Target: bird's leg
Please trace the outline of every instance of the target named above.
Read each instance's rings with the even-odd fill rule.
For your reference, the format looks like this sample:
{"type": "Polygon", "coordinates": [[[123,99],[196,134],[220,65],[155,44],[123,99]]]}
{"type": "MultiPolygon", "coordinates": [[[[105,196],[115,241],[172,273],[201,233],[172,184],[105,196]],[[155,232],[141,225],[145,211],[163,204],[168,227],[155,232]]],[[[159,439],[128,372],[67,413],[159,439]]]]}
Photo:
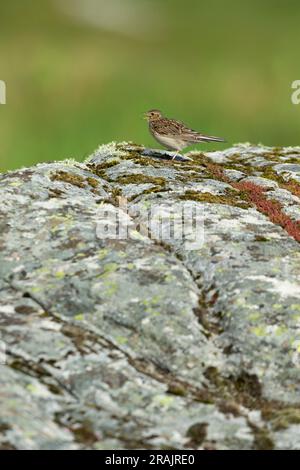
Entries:
{"type": "Polygon", "coordinates": [[[175,154],[172,158],[173,161],[179,154],[179,151],[177,150],[175,154]]]}

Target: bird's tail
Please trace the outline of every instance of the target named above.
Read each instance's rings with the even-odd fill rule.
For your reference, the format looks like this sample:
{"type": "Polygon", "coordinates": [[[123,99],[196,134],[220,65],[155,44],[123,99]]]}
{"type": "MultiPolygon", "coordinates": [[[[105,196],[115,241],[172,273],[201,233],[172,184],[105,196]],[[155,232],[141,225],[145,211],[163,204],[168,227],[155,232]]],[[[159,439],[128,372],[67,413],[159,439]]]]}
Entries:
{"type": "Polygon", "coordinates": [[[193,141],[196,142],[226,142],[226,140],[225,139],[213,136],[210,136],[198,134],[198,135],[193,136],[193,141]]]}
{"type": "Polygon", "coordinates": [[[211,136],[205,135],[193,130],[189,130],[182,135],[181,136],[183,139],[191,143],[210,142],[226,142],[226,140],[222,138],[214,136],[211,136]]]}

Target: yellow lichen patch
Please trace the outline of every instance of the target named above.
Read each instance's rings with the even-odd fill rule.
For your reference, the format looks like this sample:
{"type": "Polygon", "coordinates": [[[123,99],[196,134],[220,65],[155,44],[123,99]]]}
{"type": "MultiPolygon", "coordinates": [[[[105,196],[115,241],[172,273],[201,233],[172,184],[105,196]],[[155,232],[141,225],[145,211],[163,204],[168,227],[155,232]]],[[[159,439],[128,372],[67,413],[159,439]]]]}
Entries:
{"type": "Polygon", "coordinates": [[[51,181],[60,181],[71,184],[78,187],[83,188],[87,185],[86,184],[85,178],[81,176],[76,174],[63,171],[57,171],[50,176],[51,181]]]}
{"type": "Polygon", "coordinates": [[[96,175],[101,177],[105,177],[106,176],[106,172],[105,170],[114,166],[118,165],[120,162],[120,160],[116,159],[114,160],[106,161],[102,163],[97,164],[93,163],[87,163],[87,165],[86,165],[89,170],[96,175]]]}
{"type": "MultiPolygon", "coordinates": [[[[152,187],[142,192],[143,195],[150,194],[154,194],[156,193],[168,191],[169,190],[160,186],[152,186],[152,187]]],[[[133,198],[131,199],[133,199],[137,196],[133,196],[133,198]]]]}
{"type": "Polygon", "coordinates": [[[21,181],[14,181],[10,183],[9,186],[16,187],[22,186],[23,182],[21,181]]]}
{"type": "Polygon", "coordinates": [[[285,408],[277,410],[266,410],[262,412],[263,418],[271,422],[272,427],[276,432],[283,429],[287,429],[291,424],[300,424],[300,410],[296,408],[291,407],[289,408],[285,408]]]}
{"type": "Polygon", "coordinates": [[[116,181],[117,183],[122,184],[140,184],[151,183],[157,185],[164,186],[166,182],[167,181],[163,178],[159,177],[155,177],[142,174],[133,174],[129,175],[124,175],[119,177],[116,181]]]}
{"type": "Polygon", "coordinates": [[[56,188],[50,188],[49,191],[49,197],[55,198],[53,197],[60,197],[63,193],[64,195],[64,191],[61,190],[56,188]]]}
{"type": "Polygon", "coordinates": [[[159,394],[154,397],[154,402],[158,404],[160,407],[167,408],[171,406],[174,402],[174,398],[172,396],[162,395],[164,394],[159,394]]]}
{"type": "Polygon", "coordinates": [[[99,184],[99,181],[97,179],[90,177],[89,176],[86,180],[88,184],[94,188],[97,188],[99,184]]]}
{"type": "Polygon", "coordinates": [[[120,345],[123,345],[127,343],[128,341],[128,339],[126,337],[122,336],[117,336],[115,339],[116,343],[120,345]]]}
{"type": "Polygon", "coordinates": [[[109,252],[109,250],[105,248],[98,250],[97,255],[98,253],[98,258],[101,260],[107,257],[107,256],[109,252]]]}
{"type": "Polygon", "coordinates": [[[63,279],[65,276],[65,272],[61,271],[57,271],[55,274],[55,277],[58,279],[63,279]]]}
{"type": "Polygon", "coordinates": [[[205,202],[217,204],[223,204],[238,207],[245,209],[252,206],[244,199],[241,200],[244,196],[237,192],[233,190],[226,190],[226,193],[223,195],[218,195],[212,194],[208,192],[203,192],[203,193],[191,190],[189,190],[185,192],[185,194],[178,197],[183,200],[192,200],[198,202],[205,202]]]}
{"type": "Polygon", "coordinates": [[[155,159],[155,158],[148,156],[142,156],[140,153],[136,152],[129,152],[127,156],[126,155],[126,159],[130,160],[137,165],[146,166],[158,167],[162,164],[166,164],[166,160],[155,159]]]}
{"type": "Polygon", "coordinates": [[[288,328],[284,325],[278,325],[275,329],[275,335],[277,336],[281,336],[287,333],[288,332],[288,328]]]}
{"type": "Polygon", "coordinates": [[[117,271],[118,267],[119,267],[117,263],[115,263],[111,262],[113,263],[108,263],[104,265],[104,272],[105,274],[112,273],[116,271],[117,271]]]}
{"type": "Polygon", "coordinates": [[[258,242],[268,242],[269,240],[270,239],[266,237],[261,235],[255,235],[254,240],[258,242]]]}
{"type": "Polygon", "coordinates": [[[264,325],[260,325],[260,326],[255,327],[250,330],[254,335],[258,337],[262,337],[266,336],[267,332],[266,327],[264,325]]]}
{"type": "Polygon", "coordinates": [[[131,270],[132,270],[136,267],[135,266],[133,263],[129,263],[126,265],[126,269],[131,270]]]}
{"type": "Polygon", "coordinates": [[[111,297],[117,293],[119,285],[116,281],[109,279],[105,279],[103,282],[103,293],[105,296],[106,297],[111,297]]]}
{"type": "Polygon", "coordinates": [[[84,315],[81,313],[80,313],[76,315],[75,314],[74,319],[78,321],[82,321],[84,319],[84,315]]]}
{"type": "MultiPolygon", "coordinates": [[[[82,188],[87,188],[89,187],[94,188],[90,191],[94,192],[99,185],[99,181],[95,178],[91,177],[86,178],[80,175],[74,173],[68,172],[62,170],[51,174],[50,179],[53,181],[59,181],[70,184],[77,187],[82,188]]],[[[60,196],[63,192],[56,188],[51,188],[50,197],[56,197],[60,196]]]]}
{"type": "Polygon", "coordinates": [[[260,312],[255,312],[249,315],[249,319],[250,321],[254,321],[254,322],[258,320],[261,316],[260,312]]]}

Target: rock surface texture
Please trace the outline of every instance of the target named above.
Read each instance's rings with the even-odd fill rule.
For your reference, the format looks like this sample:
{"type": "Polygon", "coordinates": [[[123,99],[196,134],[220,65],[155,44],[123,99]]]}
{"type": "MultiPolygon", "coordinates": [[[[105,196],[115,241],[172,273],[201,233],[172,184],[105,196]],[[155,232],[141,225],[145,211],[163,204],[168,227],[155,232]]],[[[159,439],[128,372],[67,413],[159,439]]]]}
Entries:
{"type": "Polygon", "coordinates": [[[100,147],[85,163],[69,161],[46,164],[0,175],[0,338],[1,342],[0,389],[0,449],[300,449],[300,148],[267,148],[262,146],[238,145],[225,151],[189,154],[190,160],[173,160],[164,152],[154,152],[132,144],[112,144],[100,147]],[[178,229],[183,214],[195,214],[184,219],[185,228],[181,236],[168,234],[170,219],[178,229]],[[193,244],[193,226],[201,227],[199,244],[193,244]],[[122,234],[113,237],[116,220],[122,234]]]}

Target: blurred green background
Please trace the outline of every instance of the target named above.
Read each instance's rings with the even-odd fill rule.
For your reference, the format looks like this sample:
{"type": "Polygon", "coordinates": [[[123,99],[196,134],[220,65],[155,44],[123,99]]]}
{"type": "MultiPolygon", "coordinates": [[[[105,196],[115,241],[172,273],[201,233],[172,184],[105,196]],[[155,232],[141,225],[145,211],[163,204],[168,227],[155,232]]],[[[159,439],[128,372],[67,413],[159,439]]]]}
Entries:
{"type": "MultiPolygon", "coordinates": [[[[114,140],[130,140],[154,147],[160,146],[152,140],[141,114],[149,108],[159,108],[171,117],[175,117],[202,131],[227,138],[229,144],[245,141],[277,146],[300,144],[299,133],[300,107],[291,104],[291,83],[299,77],[300,2],[293,0],[254,0],[250,1],[232,0],[185,0],[1,0],[0,33],[0,79],[5,81],[7,86],[7,105],[0,105],[0,167],[2,171],[38,162],[73,157],[81,160],[101,144],[114,140]]],[[[225,146],[220,144],[210,144],[200,148],[220,149],[225,146]]]]}

